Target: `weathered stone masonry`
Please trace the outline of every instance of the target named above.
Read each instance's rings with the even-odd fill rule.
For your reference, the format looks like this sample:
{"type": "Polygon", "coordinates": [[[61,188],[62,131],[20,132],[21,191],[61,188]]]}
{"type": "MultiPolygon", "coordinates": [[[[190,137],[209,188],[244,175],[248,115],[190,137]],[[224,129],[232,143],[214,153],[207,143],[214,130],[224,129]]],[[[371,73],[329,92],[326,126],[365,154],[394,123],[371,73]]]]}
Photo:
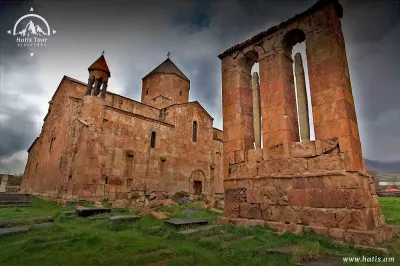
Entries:
{"type": "Polygon", "coordinates": [[[365,173],[350,80],[340,19],[342,15],[342,6],[335,0],[324,0],[318,2],[308,10],[248,40],[229,49],[218,57],[222,60],[222,74],[224,153],[223,159],[225,200],[224,216],[218,220],[222,223],[233,223],[243,225],[267,225],[274,228],[300,233],[306,230],[312,230],[319,234],[328,235],[336,239],[371,245],[390,239],[394,234],[394,228],[386,225],[380,208],[371,177],[365,173]],[[315,130],[315,141],[306,140],[308,133],[302,133],[304,141],[300,142],[291,52],[294,45],[305,40],[306,46],[313,117],[315,130]],[[263,149],[254,149],[253,106],[250,69],[255,62],[259,62],[263,149]]]}
{"type": "Polygon", "coordinates": [[[188,102],[190,82],[169,58],[143,78],[142,102],[138,102],[107,91],[107,81],[111,75],[103,56],[89,67],[89,77],[88,84],[64,76],[50,103],[49,111],[45,118],[41,134],[28,149],[29,155],[22,184],[23,190],[43,196],[60,199],[100,200],[104,199],[115,200],[123,200],[127,203],[135,201],[138,194],[146,192],[163,192],[172,193],[183,191],[211,196],[223,195],[222,172],[222,131],[213,128],[213,119],[198,102],[188,102]],[[196,141],[192,137],[196,123],[196,141]]]}

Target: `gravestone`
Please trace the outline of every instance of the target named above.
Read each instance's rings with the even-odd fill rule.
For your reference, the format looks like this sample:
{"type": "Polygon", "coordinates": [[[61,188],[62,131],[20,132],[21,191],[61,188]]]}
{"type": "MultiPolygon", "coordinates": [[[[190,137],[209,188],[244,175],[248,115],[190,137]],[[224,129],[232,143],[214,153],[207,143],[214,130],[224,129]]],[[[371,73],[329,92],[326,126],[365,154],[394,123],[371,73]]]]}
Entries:
{"type": "Polygon", "coordinates": [[[8,181],[8,177],[7,175],[3,177],[0,185],[0,193],[5,193],[6,189],[6,186],[8,181]]]}

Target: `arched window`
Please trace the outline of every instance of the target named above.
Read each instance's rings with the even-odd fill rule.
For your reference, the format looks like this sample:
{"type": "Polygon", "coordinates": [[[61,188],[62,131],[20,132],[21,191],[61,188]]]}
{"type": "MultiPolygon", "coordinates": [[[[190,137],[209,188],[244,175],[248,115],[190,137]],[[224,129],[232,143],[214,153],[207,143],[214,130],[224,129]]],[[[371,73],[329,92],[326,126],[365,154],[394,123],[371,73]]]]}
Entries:
{"type": "Polygon", "coordinates": [[[182,91],[179,91],[179,96],[182,96],[182,91]]]}
{"type": "Polygon", "coordinates": [[[193,123],[193,133],[192,138],[193,142],[196,142],[197,140],[197,123],[195,120],[193,123]]]}
{"type": "Polygon", "coordinates": [[[149,92],[149,91],[147,88],[146,93],[147,96],[149,92]]]}
{"type": "Polygon", "coordinates": [[[151,148],[155,148],[156,140],[156,132],[153,131],[151,134],[151,148]]]}

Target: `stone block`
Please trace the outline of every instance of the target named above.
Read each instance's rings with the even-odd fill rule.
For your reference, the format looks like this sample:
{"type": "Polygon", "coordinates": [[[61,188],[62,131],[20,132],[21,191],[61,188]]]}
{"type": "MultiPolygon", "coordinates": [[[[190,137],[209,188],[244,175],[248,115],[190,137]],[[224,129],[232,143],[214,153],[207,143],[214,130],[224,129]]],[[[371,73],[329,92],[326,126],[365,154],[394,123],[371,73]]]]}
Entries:
{"type": "Polygon", "coordinates": [[[240,205],[239,203],[239,209],[240,215],[238,215],[242,218],[253,219],[262,219],[260,205],[258,204],[245,203],[241,203],[240,205]]]}
{"type": "Polygon", "coordinates": [[[266,225],[271,228],[281,232],[284,231],[286,231],[287,225],[283,223],[278,222],[266,221],[266,225]]]}
{"type": "Polygon", "coordinates": [[[290,157],[299,158],[303,158],[312,157],[316,156],[315,143],[314,141],[303,141],[301,142],[294,142],[289,144],[289,147],[290,157]]]}
{"type": "Polygon", "coordinates": [[[224,210],[224,216],[232,218],[235,217],[239,217],[239,203],[235,202],[226,201],[225,203],[224,210]]]}
{"type": "Polygon", "coordinates": [[[270,172],[270,162],[265,160],[264,160],[260,162],[258,166],[258,176],[263,177],[268,176],[270,172]]]}
{"type": "Polygon", "coordinates": [[[353,242],[357,244],[365,245],[370,246],[374,246],[376,242],[375,240],[378,239],[377,232],[375,231],[368,231],[350,230],[346,230],[344,234],[344,240],[347,242],[353,242]]]}
{"type": "Polygon", "coordinates": [[[224,187],[225,190],[237,189],[237,180],[225,180],[223,181],[224,187]]]}
{"type": "Polygon", "coordinates": [[[286,205],[288,204],[288,200],[287,193],[285,190],[276,189],[275,187],[263,187],[261,190],[262,195],[264,196],[264,200],[268,202],[271,202],[271,204],[286,205]]]}
{"type": "Polygon", "coordinates": [[[348,190],[346,197],[347,208],[352,209],[359,209],[369,207],[371,207],[371,194],[368,190],[358,189],[350,189],[352,190],[348,190]]]}
{"type": "Polygon", "coordinates": [[[248,178],[244,179],[240,179],[236,180],[238,181],[238,189],[252,189],[253,185],[253,180],[248,178]]]}
{"type": "Polygon", "coordinates": [[[235,161],[235,163],[245,163],[245,152],[242,150],[238,150],[240,151],[234,151],[235,161]]]}
{"type": "Polygon", "coordinates": [[[348,210],[340,215],[344,217],[339,220],[338,218],[338,223],[337,227],[343,229],[363,230],[367,230],[366,222],[365,219],[365,215],[363,211],[364,210],[348,210]]]}
{"type": "Polygon", "coordinates": [[[296,189],[297,190],[289,190],[288,193],[288,201],[290,206],[309,206],[310,202],[308,191],[304,190],[300,190],[296,189]]]}
{"type": "Polygon", "coordinates": [[[230,224],[231,218],[223,216],[219,216],[217,219],[217,223],[220,224],[225,225],[230,224]]]}
{"type": "Polygon", "coordinates": [[[324,154],[313,158],[311,158],[307,161],[308,163],[308,170],[312,172],[334,171],[336,171],[345,170],[343,157],[339,154],[324,154]]]}
{"type": "Polygon", "coordinates": [[[326,139],[322,140],[315,140],[315,144],[316,152],[317,155],[321,155],[327,153],[334,153],[339,151],[339,140],[336,136],[335,138],[326,139]]]}
{"type": "Polygon", "coordinates": [[[248,162],[254,162],[252,163],[261,162],[263,159],[263,149],[255,149],[251,150],[248,150],[248,162]]]}
{"type": "Polygon", "coordinates": [[[344,239],[344,235],[345,231],[344,229],[334,228],[330,228],[328,232],[329,232],[329,236],[337,240],[342,240],[344,239]]]}
{"type": "Polygon", "coordinates": [[[327,227],[319,226],[305,226],[304,229],[304,231],[314,232],[315,234],[322,235],[328,235],[328,229],[327,227]]]}
{"type": "Polygon", "coordinates": [[[252,189],[248,189],[247,192],[247,202],[250,203],[264,203],[264,198],[260,190],[252,189]]]}
{"type": "Polygon", "coordinates": [[[300,210],[299,215],[300,222],[304,225],[320,226],[329,227],[336,227],[337,225],[336,217],[336,213],[334,210],[319,208],[304,207],[304,208],[300,210]]]}

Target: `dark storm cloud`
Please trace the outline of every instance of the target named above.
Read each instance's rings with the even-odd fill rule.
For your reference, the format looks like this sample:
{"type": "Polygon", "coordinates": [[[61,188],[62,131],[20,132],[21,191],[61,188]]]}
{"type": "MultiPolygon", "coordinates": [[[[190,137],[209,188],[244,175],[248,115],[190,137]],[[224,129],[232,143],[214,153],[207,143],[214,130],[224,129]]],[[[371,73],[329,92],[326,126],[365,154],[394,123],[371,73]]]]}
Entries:
{"type": "MultiPolygon", "coordinates": [[[[112,73],[109,86],[110,90],[140,101],[141,79],[165,59],[167,51],[172,51],[172,59],[191,81],[190,101],[198,100],[215,119],[214,125],[222,129],[221,82],[220,60],[216,56],[228,48],[305,10],[313,4],[316,0],[254,1],[246,0],[150,1],[47,1],[21,2],[9,1],[0,5],[1,85],[0,128],[0,171],[7,167],[23,169],[25,151],[38,134],[51,97],[64,74],[86,82],[87,68],[105,49],[105,55],[112,73]],[[28,12],[31,5],[38,14],[43,15],[57,34],[52,36],[50,45],[29,58],[10,41],[5,33],[18,17],[28,12]],[[10,104],[17,100],[18,105],[10,104]]],[[[342,1],[344,16],[342,20],[351,77],[365,158],[373,159],[400,160],[400,144],[397,136],[400,132],[399,109],[399,66],[397,62],[399,42],[399,1],[342,1]]]]}

